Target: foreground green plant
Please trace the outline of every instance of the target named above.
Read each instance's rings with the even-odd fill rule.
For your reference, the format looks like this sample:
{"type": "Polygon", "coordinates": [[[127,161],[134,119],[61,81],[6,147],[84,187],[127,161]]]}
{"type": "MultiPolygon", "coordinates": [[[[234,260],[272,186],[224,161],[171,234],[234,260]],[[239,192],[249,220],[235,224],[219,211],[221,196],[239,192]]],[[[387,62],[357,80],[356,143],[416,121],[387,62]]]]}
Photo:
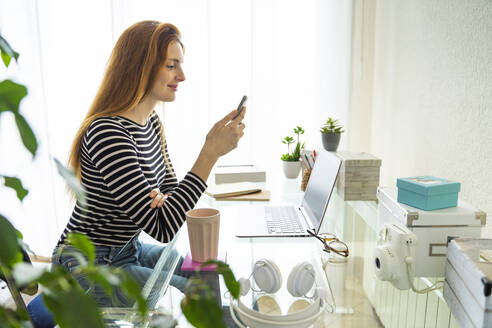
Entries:
{"type": "MultiPolygon", "coordinates": [[[[70,273],[62,265],[54,265],[50,271],[43,268],[35,268],[29,264],[23,262],[18,241],[18,233],[4,217],[0,217],[0,268],[6,277],[12,278],[16,286],[25,285],[35,283],[43,286],[43,300],[54,316],[55,322],[61,327],[104,327],[101,313],[95,301],[80,286],[74,276],[81,275],[86,277],[91,285],[99,284],[111,297],[115,288],[120,288],[129,296],[137,301],[137,307],[142,318],[147,314],[147,308],[145,300],[141,294],[139,285],[121,269],[107,266],[98,266],[94,264],[95,253],[93,245],[85,235],[79,234],[69,234],[68,239],[70,244],[79,250],[71,254],[78,260],[79,265],[74,272],[70,273]],[[4,247],[10,250],[4,252],[4,247]]],[[[23,307],[18,307],[16,312],[0,307],[0,319],[6,323],[5,327],[31,327],[28,315],[23,307]]],[[[0,322],[0,327],[4,326],[0,322]]]]}
{"type": "MultiPolygon", "coordinates": [[[[43,289],[43,299],[47,307],[52,311],[56,323],[61,327],[79,328],[86,327],[103,327],[103,320],[95,301],[81,288],[73,276],[63,267],[59,265],[54,265],[51,271],[45,269],[35,268],[23,262],[22,249],[29,251],[27,245],[23,242],[21,233],[15,229],[8,219],[0,213],[0,272],[6,280],[16,305],[16,310],[7,309],[0,305],[0,327],[32,327],[25,305],[18,290],[18,286],[33,286],[41,285],[43,289]]],[[[120,269],[106,266],[98,266],[94,264],[95,253],[93,244],[84,235],[72,234],[68,237],[69,242],[79,251],[72,254],[79,260],[79,265],[74,273],[87,276],[89,283],[102,285],[108,295],[112,295],[114,288],[122,288],[129,296],[137,301],[139,313],[143,316],[147,313],[147,307],[144,299],[141,294],[139,285],[120,269]]],[[[35,157],[38,146],[37,140],[31,128],[19,110],[19,106],[22,100],[27,94],[27,88],[10,80],[0,81],[0,115],[7,113],[14,115],[17,128],[25,148],[35,157]]],[[[84,204],[85,193],[72,171],[68,169],[55,160],[59,172],[80,202],[84,204]]],[[[19,178],[0,174],[0,180],[5,187],[13,189],[21,203],[29,192],[23,185],[19,178]]],[[[12,49],[7,41],[0,34],[0,53],[2,60],[6,67],[10,65],[12,57],[16,60],[20,55],[12,49]]]]}
{"type": "Polygon", "coordinates": [[[290,145],[295,142],[294,141],[293,137],[289,136],[285,137],[282,141],[282,143],[287,144],[288,148],[288,152],[285,154],[281,155],[281,160],[286,161],[299,161],[301,155],[301,151],[304,147],[304,143],[300,144],[300,134],[304,134],[304,131],[302,127],[298,126],[294,128],[293,133],[297,135],[297,142],[295,147],[292,153],[290,153],[290,145]]]}
{"type": "MultiPolygon", "coordinates": [[[[216,296],[209,287],[200,277],[199,268],[193,277],[190,278],[187,284],[185,292],[185,297],[181,302],[181,309],[187,320],[194,326],[198,328],[227,328],[223,318],[224,314],[217,301],[216,296]]],[[[232,298],[238,300],[240,292],[240,287],[228,265],[220,261],[212,260],[202,264],[201,267],[214,264],[216,267],[215,271],[219,274],[223,276],[226,286],[232,298]]]]}

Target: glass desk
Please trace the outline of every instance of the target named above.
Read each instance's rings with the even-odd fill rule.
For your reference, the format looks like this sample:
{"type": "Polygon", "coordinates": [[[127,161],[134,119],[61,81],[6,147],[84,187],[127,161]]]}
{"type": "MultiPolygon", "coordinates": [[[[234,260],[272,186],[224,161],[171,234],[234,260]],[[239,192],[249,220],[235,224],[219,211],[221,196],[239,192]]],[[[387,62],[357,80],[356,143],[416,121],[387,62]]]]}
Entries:
{"type": "MultiPolygon", "coordinates": [[[[394,288],[390,283],[379,281],[374,274],[372,254],[376,243],[377,231],[377,203],[373,201],[343,201],[334,190],[320,232],[332,232],[349,245],[350,255],[342,271],[330,266],[322,267],[326,261],[325,252],[321,252],[321,243],[314,238],[307,237],[297,238],[235,238],[235,224],[239,206],[254,206],[263,205],[269,202],[219,201],[204,195],[195,208],[210,207],[218,209],[221,213],[219,252],[227,252],[227,262],[237,278],[250,276],[253,263],[262,258],[268,258],[275,261],[283,275],[282,287],[275,296],[281,311],[284,315],[295,299],[288,293],[285,285],[288,275],[295,264],[308,260],[317,266],[317,283],[321,286],[328,285],[324,268],[329,276],[330,285],[334,292],[337,309],[335,313],[324,313],[313,326],[318,327],[459,327],[443,299],[441,290],[419,296],[411,291],[401,291],[394,288]]],[[[168,244],[155,270],[156,275],[152,277],[144,290],[144,296],[151,289],[160,290],[151,297],[147,297],[151,311],[172,315],[181,327],[190,327],[180,309],[180,302],[183,296],[175,287],[168,288],[170,276],[160,282],[156,277],[161,271],[172,272],[177,265],[180,257],[184,257],[189,250],[188,236],[185,224],[174,240],[168,244]]],[[[279,169],[268,171],[266,184],[262,187],[271,191],[271,203],[300,204],[303,194],[300,190],[300,179],[286,179],[279,169]]],[[[135,322],[136,316],[128,310],[116,309],[107,309],[106,316],[135,322]]],[[[228,306],[229,301],[225,294],[226,289],[221,277],[220,284],[222,306],[228,306]]],[[[433,283],[432,279],[418,278],[416,282],[417,288],[422,288],[433,283]]],[[[245,298],[253,302],[254,293],[250,292],[245,298]]],[[[147,322],[138,322],[137,326],[150,326],[147,322]]],[[[145,242],[154,242],[150,238],[145,242]]]]}
{"type": "MultiPolygon", "coordinates": [[[[282,313],[285,314],[296,299],[289,294],[285,285],[289,274],[294,265],[303,261],[309,261],[317,267],[317,284],[322,287],[327,285],[322,263],[327,257],[322,258],[323,254],[321,244],[317,239],[308,237],[296,238],[235,238],[235,231],[237,214],[241,206],[262,206],[268,202],[222,201],[218,201],[205,195],[200,200],[196,207],[211,207],[221,210],[221,220],[219,244],[219,252],[227,251],[227,262],[235,274],[236,279],[250,276],[253,263],[262,258],[267,258],[275,261],[283,275],[283,283],[281,289],[274,296],[282,313]]],[[[316,322],[315,327],[324,327],[336,325],[344,325],[343,317],[351,316],[350,321],[359,323],[363,322],[365,327],[377,327],[381,326],[368,301],[365,297],[359,280],[357,284],[346,279],[342,302],[337,303],[338,314],[325,314],[316,322]]],[[[269,173],[264,189],[272,191],[270,203],[279,204],[300,204],[304,193],[300,189],[300,179],[286,179],[278,169],[275,173],[269,173]]],[[[182,298],[182,294],[174,288],[169,288],[165,295],[155,305],[172,313],[182,328],[190,326],[181,312],[179,304],[182,298]]],[[[332,232],[339,228],[336,223],[344,220],[344,202],[334,194],[321,229],[324,232],[332,232]]],[[[174,248],[183,258],[189,250],[188,236],[185,225],[181,230],[180,235],[175,241],[174,248]]],[[[227,307],[230,303],[225,294],[226,289],[221,277],[220,281],[222,306],[227,307]]],[[[260,295],[250,292],[243,298],[243,302],[253,302],[260,295]]],[[[354,271],[354,262],[349,256],[349,260],[346,264],[346,275],[354,271]]],[[[338,285],[337,281],[329,281],[338,285]]]]}

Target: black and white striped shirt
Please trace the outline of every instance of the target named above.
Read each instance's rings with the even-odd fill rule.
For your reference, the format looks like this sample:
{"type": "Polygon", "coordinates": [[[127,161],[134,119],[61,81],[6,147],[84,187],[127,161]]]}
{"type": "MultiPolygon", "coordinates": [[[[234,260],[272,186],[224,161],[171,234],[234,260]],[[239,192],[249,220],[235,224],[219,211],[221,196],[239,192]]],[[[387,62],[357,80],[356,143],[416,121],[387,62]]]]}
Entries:
{"type": "Polygon", "coordinates": [[[182,181],[178,183],[171,164],[170,172],[166,168],[161,146],[159,119],[154,111],[144,127],[128,119],[118,116],[99,118],[92,123],[85,134],[81,147],[81,182],[87,193],[87,205],[84,209],[79,202],[76,203],[70,219],[58,243],[63,243],[68,233],[75,232],[87,235],[94,244],[115,247],[122,246],[137,232],[141,229],[160,242],[170,242],[185,220],[185,212],[193,208],[207,186],[204,181],[192,172],[188,172],[182,181]],[[171,194],[160,208],[150,208],[152,200],[148,194],[155,188],[159,188],[161,192],[171,194]]]}

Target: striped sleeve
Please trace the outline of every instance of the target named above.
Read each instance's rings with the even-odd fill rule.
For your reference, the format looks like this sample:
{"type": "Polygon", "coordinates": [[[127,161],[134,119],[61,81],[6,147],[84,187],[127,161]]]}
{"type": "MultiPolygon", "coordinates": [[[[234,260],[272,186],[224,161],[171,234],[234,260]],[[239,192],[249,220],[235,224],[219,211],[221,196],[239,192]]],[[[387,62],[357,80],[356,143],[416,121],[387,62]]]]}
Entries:
{"type": "Polygon", "coordinates": [[[165,164],[166,176],[167,178],[162,180],[162,181],[159,186],[160,191],[163,193],[168,193],[172,191],[172,189],[174,189],[178,183],[174,169],[168,153],[167,145],[166,143],[164,147],[168,161],[166,162],[169,164],[165,164]]]}
{"type": "Polygon", "coordinates": [[[134,224],[158,241],[165,243],[171,240],[185,221],[185,213],[194,207],[196,203],[206,188],[206,184],[196,175],[190,172],[172,189],[171,194],[160,208],[150,208],[152,200],[149,195],[152,188],[145,176],[140,165],[138,149],[129,132],[117,122],[108,120],[100,120],[89,129],[84,141],[87,152],[91,161],[99,171],[109,192],[123,212],[132,220],[134,224]]]}
{"type": "MultiPolygon", "coordinates": [[[[166,179],[163,179],[159,185],[160,191],[165,194],[170,192],[177,186],[178,182],[169,154],[167,144],[167,140],[164,139],[164,148],[165,154],[167,158],[167,163],[165,160],[166,179]]],[[[162,123],[161,122],[156,112],[154,111],[151,116],[152,120],[152,124],[156,134],[161,141],[161,131],[160,127],[162,123]]]]}

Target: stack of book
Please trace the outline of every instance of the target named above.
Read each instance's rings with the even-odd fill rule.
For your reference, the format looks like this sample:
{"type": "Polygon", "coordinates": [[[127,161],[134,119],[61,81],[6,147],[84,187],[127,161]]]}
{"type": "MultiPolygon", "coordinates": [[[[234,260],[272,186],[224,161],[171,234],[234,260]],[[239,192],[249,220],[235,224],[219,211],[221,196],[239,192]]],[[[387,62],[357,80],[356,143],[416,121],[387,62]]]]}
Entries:
{"type": "Polygon", "coordinates": [[[266,174],[265,170],[261,169],[257,166],[253,164],[245,164],[243,165],[218,165],[215,169],[215,183],[218,184],[230,183],[243,182],[266,182],[266,174]]]}
{"type": "Polygon", "coordinates": [[[379,185],[381,159],[377,158],[369,153],[357,152],[337,151],[336,155],[342,159],[342,163],[337,181],[337,193],[344,201],[355,200],[377,200],[377,188],[379,185]]]}

